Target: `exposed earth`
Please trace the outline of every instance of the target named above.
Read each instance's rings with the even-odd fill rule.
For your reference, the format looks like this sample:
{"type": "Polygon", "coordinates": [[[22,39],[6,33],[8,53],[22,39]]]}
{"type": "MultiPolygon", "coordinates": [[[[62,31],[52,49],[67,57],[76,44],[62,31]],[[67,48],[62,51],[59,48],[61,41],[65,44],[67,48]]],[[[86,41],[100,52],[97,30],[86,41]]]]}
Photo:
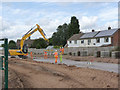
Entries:
{"type": "Polygon", "coordinates": [[[9,65],[8,63],[9,71],[9,88],[118,88],[118,79],[119,75],[116,73],[99,70],[92,69],[88,68],[80,68],[73,66],[68,66],[64,64],[44,63],[42,62],[33,61],[30,59],[25,59],[9,58],[9,65]]]}

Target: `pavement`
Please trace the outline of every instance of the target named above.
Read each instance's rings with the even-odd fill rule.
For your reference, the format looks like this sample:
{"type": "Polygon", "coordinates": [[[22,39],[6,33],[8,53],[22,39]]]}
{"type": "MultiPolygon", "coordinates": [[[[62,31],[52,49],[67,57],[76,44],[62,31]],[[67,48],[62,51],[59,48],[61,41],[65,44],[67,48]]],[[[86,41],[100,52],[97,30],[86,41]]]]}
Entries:
{"type": "MultiPolygon", "coordinates": [[[[119,70],[120,71],[120,67],[118,71],[118,65],[119,67],[120,65],[120,64],[104,63],[98,62],[91,62],[83,61],[85,62],[81,61],[76,61],[65,59],[63,59],[62,63],[68,65],[69,66],[70,65],[74,65],[78,67],[86,67],[94,69],[97,69],[105,71],[113,72],[118,73],[119,70]]],[[[38,61],[47,62],[54,63],[55,61],[55,59],[50,58],[46,59],[42,58],[37,58],[32,60],[38,61]]],[[[61,63],[60,62],[59,58],[57,64],[61,63]]],[[[119,72],[119,73],[120,73],[120,72],[119,72]]]]}

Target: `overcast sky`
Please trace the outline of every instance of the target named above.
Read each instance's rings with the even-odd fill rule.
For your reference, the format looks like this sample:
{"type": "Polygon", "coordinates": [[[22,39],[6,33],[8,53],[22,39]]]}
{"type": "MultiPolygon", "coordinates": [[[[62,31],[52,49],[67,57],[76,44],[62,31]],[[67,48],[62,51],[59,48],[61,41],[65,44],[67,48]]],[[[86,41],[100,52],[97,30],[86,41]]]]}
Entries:
{"type": "MultiPolygon", "coordinates": [[[[39,24],[42,29],[43,29],[49,39],[51,37],[53,32],[55,32],[58,26],[63,24],[66,23],[68,24],[70,22],[71,16],[76,16],[79,21],[80,26],[80,30],[84,32],[91,32],[92,28],[93,29],[97,31],[100,30],[104,30],[108,28],[108,26],[111,26],[113,28],[117,28],[118,26],[118,3],[116,2],[103,2],[105,3],[99,2],[76,2],[34,2],[3,2],[0,6],[0,12],[2,9],[2,13],[0,13],[0,25],[2,25],[2,27],[0,27],[1,33],[0,38],[8,37],[10,41],[12,39],[16,41],[17,39],[21,39],[24,34],[36,24],[39,24]]],[[[42,36],[38,33],[40,32],[37,32],[33,34],[31,38],[35,39],[40,37],[42,36]]]]}

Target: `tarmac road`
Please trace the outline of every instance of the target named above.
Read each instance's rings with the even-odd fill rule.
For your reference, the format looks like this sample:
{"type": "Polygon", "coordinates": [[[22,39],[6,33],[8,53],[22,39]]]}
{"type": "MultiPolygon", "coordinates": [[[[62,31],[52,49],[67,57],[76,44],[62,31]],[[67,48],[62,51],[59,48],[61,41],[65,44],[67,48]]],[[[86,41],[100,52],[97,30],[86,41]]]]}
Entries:
{"type": "MultiPolygon", "coordinates": [[[[120,66],[120,64],[102,63],[101,62],[92,62],[92,63],[89,63],[89,62],[73,61],[73,60],[67,60],[67,59],[63,59],[63,62],[61,62],[69,66],[69,65],[74,65],[78,67],[88,67],[88,68],[99,69],[99,70],[104,70],[104,71],[115,72],[118,73],[118,71],[120,71],[120,67],[119,70],[118,70],[118,65],[120,66]]],[[[45,59],[44,58],[37,58],[37,59],[34,59],[35,61],[50,62],[50,63],[54,63],[55,62],[55,60],[51,58],[45,59]]],[[[60,62],[59,58],[57,64],[59,64],[60,62]]],[[[119,73],[120,73],[120,72],[119,73]]]]}

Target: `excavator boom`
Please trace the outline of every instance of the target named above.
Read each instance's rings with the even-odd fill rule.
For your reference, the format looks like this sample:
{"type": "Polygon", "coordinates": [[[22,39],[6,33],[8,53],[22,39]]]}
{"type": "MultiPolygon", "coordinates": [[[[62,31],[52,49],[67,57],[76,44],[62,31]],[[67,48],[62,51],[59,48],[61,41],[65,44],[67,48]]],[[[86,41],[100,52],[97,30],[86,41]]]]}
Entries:
{"type": "Polygon", "coordinates": [[[16,50],[9,50],[9,52],[11,56],[17,56],[18,55],[18,56],[25,56],[29,54],[23,52],[24,47],[23,49],[24,42],[28,37],[30,37],[31,35],[38,30],[40,33],[43,36],[44,40],[46,40],[48,42],[50,41],[46,38],[46,36],[43,30],[40,27],[38,24],[36,24],[37,28],[35,28],[35,26],[32,28],[22,38],[20,43],[20,50],[19,49],[16,49],[16,50]],[[35,28],[35,29],[34,28],[35,28]]]}

